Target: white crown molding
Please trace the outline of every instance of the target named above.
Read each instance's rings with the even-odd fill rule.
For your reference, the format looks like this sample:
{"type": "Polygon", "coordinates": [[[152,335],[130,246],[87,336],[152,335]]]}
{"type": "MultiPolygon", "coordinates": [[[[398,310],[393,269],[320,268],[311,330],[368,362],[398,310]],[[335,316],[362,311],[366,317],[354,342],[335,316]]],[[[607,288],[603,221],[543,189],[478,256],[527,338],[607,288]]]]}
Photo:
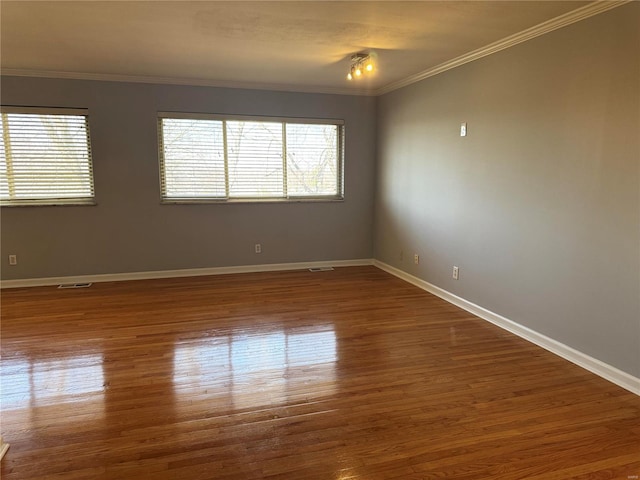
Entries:
{"type": "Polygon", "coordinates": [[[74,283],[92,283],[139,280],[169,278],[247,273],[294,270],[322,267],[344,267],[373,265],[373,259],[355,259],[351,260],[322,261],[255,265],[169,270],[123,273],[69,276],[10,280],[0,281],[0,288],[18,288],[56,285],[74,283]]]}
{"type": "Polygon", "coordinates": [[[527,41],[550,32],[580,21],[628,3],[633,0],[599,0],[529,28],[513,35],[509,36],[478,49],[406,78],[386,85],[374,91],[375,96],[382,95],[439,74],[449,70],[527,41]]]}
{"type": "Polygon", "coordinates": [[[640,379],[575,349],[493,312],[432,284],[378,260],[373,261],[374,266],[441,298],[446,301],[467,311],[491,323],[551,352],[617,385],[635,394],[640,396],[640,379]]]}
{"type": "Polygon", "coordinates": [[[367,89],[354,89],[313,86],[245,82],[225,81],[192,78],[170,77],[162,77],[135,75],[105,74],[101,73],[73,72],[23,69],[1,68],[0,74],[4,76],[47,78],[82,80],[139,83],[211,87],[256,90],[279,91],[285,92],[361,96],[374,96],[373,90],[367,89]]]}

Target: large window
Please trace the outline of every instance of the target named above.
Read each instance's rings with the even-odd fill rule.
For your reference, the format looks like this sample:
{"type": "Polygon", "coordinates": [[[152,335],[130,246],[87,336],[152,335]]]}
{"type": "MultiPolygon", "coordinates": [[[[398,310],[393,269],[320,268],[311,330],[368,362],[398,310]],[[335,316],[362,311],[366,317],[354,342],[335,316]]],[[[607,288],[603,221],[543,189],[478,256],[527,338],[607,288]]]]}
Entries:
{"type": "Polygon", "coordinates": [[[161,193],[164,202],[291,200],[320,199],[330,200],[343,198],[343,125],[342,121],[232,117],[168,113],[159,115],[158,121],[161,175],[161,193]]]}
{"type": "Polygon", "coordinates": [[[8,205],[90,204],[94,202],[94,192],[87,110],[55,109],[39,109],[16,107],[2,107],[1,112],[2,134],[0,138],[0,204],[8,205]]]}

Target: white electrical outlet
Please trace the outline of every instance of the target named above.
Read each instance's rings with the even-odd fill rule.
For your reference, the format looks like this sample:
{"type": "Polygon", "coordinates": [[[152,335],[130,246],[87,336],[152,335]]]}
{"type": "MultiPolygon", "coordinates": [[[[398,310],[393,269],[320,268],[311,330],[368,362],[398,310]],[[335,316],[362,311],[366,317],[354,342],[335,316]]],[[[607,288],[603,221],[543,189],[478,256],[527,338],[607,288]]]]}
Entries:
{"type": "Polygon", "coordinates": [[[453,279],[458,280],[459,278],[459,267],[455,266],[453,266],[453,268],[452,275],[453,279]]]}
{"type": "Polygon", "coordinates": [[[418,265],[419,263],[419,256],[416,252],[416,254],[414,254],[414,264],[418,265]]]}
{"type": "Polygon", "coordinates": [[[261,244],[255,244],[255,252],[256,254],[260,254],[261,252],[261,244]]]}
{"type": "Polygon", "coordinates": [[[460,135],[461,137],[465,137],[467,134],[467,123],[465,122],[466,123],[461,123],[460,130],[460,135]]]}
{"type": "Polygon", "coordinates": [[[10,254],[8,258],[9,262],[9,265],[17,265],[17,255],[13,254],[11,256],[10,254]]]}

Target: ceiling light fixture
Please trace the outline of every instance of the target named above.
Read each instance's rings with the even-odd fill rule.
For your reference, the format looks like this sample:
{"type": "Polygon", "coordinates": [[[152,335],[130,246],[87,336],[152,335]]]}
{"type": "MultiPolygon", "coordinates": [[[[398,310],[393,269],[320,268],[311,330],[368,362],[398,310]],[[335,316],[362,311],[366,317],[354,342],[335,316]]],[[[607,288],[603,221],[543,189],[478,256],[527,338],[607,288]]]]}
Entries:
{"type": "Polygon", "coordinates": [[[355,78],[361,78],[366,73],[372,73],[374,69],[373,60],[370,54],[362,53],[357,53],[351,56],[349,73],[347,75],[347,80],[352,80],[355,78]]]}

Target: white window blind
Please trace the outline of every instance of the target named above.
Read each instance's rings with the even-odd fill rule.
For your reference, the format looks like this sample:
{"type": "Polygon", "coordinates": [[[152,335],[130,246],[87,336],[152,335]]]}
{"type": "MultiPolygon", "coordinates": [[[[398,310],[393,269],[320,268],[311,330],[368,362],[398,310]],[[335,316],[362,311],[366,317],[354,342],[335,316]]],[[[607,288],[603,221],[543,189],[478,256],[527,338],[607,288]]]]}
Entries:
{"type": "Polygon", "coordinates": [[[175,198],[192,197],[196,198],[219,197],[224,197],[226,192],[225,181],[225,161],[222,126],[222,121],[197,120],[185,119],[163,119],[162,124],[163,154],[161,158],[163,163],[162,168],[164,174],[161,179],[162,189],[167,197],[175,198]]]}
{"type": "Polygon", "coordinates": [[[338,161],[338,146],[339,130],[337,125],[298,124],[288,124],[286,126],[287,152],[288,191],[289,195],[301,196],[308,195],[316,196],[337,195],[338,161]]]}
{"type": "Polygon", "coordinates": [[[229,168],[229,197],[281,197],[285,196],[283,159],[282,154],[283,141],[282,134],[282,124],[250,121],[227,121],[226,125],[227,129],[227,144],[229,168]]]}
{"type": "Polygon", "coordinates": [[[161,170],[161,193],[163,201],[170,202],[281,200],[314,199],[341,199],[343,181],[342,122],[303,120],[288,121],[284,119],[263,118],[220,117],[212,115],[160,114],[158,124],[160,142],[159,154],[161,170]]]}
{"type": "Polygon", "coordinates": [[[2,133],[0,141],[0,201],[2,205],[93,204],[94,192],[87,114],[86,110],[50,109],[33,109],[13,107],[3,107],[1,111],[2,133]]]}

